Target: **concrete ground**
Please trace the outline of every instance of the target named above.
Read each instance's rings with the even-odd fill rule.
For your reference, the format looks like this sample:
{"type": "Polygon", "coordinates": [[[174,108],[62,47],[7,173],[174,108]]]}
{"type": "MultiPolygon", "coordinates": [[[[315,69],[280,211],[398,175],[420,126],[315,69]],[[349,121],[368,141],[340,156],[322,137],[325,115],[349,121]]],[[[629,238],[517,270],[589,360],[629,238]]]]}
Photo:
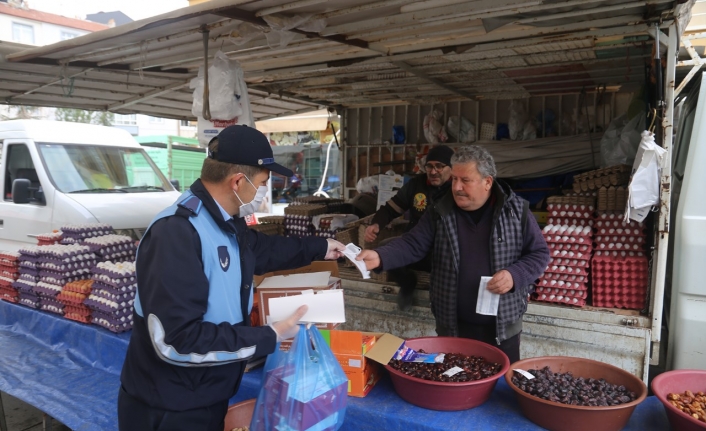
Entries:
{"type": "MultiPolygon", "coordinates": [[[[44,431],[43,424],[43,413],[38,409],[26,403],[3,392],[1,393],[7,427],[7,431],[44,431]]],[[[51,420],[52,427],[45,431],[71,431],[69,428],[55,420],[51,420]]],[[[2,420],[0,417],[0,424],[2,420]]]]}

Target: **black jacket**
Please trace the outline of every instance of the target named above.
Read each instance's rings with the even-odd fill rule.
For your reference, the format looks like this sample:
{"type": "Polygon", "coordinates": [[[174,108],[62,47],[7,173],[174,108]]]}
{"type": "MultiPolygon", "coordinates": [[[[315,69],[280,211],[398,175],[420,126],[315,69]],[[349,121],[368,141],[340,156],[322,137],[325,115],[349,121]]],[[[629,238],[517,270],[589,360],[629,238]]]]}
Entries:
{"type": "Polygon", "coordinates": [[[427,175],[423,173],[412,178],[399,190],[397,194],[378,210],[372,220],[371,224],[378,224],[379,228],[384,228],[394,219],[400,216],[409,210],[410,214],[410,221],[407,227],[408,231],[412,229],[419,221],[427,208],[429,207],[449,190],[451,185],[450,180],[438,187],[433,186],[428,183],[427,175]]]}
{"type": "MultiPolygon", "coordinates": [[[[277,336],[270,327],[250,327],[248,316],[240,325],[216,324],[202,320],[208,308],[209,281],[204,274],[201,259],[201,239],[188,218],[190,214],[179,212],[175,215],[161,219],[154,223],[142,239],[137,260],[138,292],[143,309],[157,314],[168,330],[163,341],[181,352],[204,353],[218,351],[236,351],[245,346],[256,346],[254,357],[266,355],[274,351],[277,336]]],[[[244,369],[245,361],[221,365],[190,367],[173,365],[162,360],[154,350],[145,319],[133,313],[134,326],[121,376],[121,383],[128,394],[150,406],[166,410],[179,411],[209,406],[229,399],[237,392],[244,369]]],[[[326,239],[314,237],[301,239],[270,236],[248,229],[243,219],[236,217],[230,222],[225,221],[217,205],[198,179],[191,187],[191,191],[198,197],[221,229],[236,236],[239,246],[242,284],[248,286],[252,285],[253,274],[263,274],[271,271],[299,267],[325,257],[327,246],[326,239]]],[[[232,287],[241,291],[241,302],[247,304],[252,289],[243,289],[240,285],[232,287]]]]}

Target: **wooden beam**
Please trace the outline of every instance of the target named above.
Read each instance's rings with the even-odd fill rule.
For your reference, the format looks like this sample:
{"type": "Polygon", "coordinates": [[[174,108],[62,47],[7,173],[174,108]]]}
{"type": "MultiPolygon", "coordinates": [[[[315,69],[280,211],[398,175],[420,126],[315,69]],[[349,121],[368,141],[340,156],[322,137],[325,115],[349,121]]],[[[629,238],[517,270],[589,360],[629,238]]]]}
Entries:
{"type": "Polygon", "coordinates": [[[124,108],[144,101],[153,98],[157,97],[188,86],[190,82],[190,81],[176,83],[163,87],[155,89],[146,93],[129,98],[121,102],[107,106],[107,110],[112,111],[124,108]]]}

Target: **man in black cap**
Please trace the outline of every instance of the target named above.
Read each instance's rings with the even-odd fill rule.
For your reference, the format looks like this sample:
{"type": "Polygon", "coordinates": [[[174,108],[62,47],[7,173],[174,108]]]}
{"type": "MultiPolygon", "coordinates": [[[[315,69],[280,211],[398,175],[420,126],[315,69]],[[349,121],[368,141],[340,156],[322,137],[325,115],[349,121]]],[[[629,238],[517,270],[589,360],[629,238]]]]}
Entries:
{"type": "MultiPolygon", "coordinates": [[[[419,221],[427,208],[431,206],[450,189],[450,179],[451,171],[450,162],[454,151],[449,146],[437,145],[430,150],[426,157],[425,168],[425,173],[420,174],[411,179],[383,206],[376,213],[365,232],[365,240],[370,243],[376,239],[381,227],[385,227],[394,219],[409,211],[410,215],[410,221],[407,227],[407,231],[411,230],[419,221]]],[[[431,271],[431,261],[429,255],[425,259],[407,267],[398,268],[388,271],[400,287],[398,298],[398,307],[402,310],[408,309],[412,304],[412,296],[417,283],[417,279],[413,269],[427,272],[431,271]]]]}
{"type": "Polygon", "coordinates": [[[273,353],[277,341],[293,337],[298,329],[297,323],[307,311],[304,305],[287,319],[262,327],[250,327],[250,315],[253,299],[253,274],[304,266],[317,259],[336,259],[342,256],[343,245],[336,241],[315,237],[299,239],[265,235],[247,228],[244,217],[253,213],[266,194],[270,170],[291,177],[292,172],[274,162],[273,153],[265,136],[255,129],[238,125],[228,127],[209,143],[208,156],[204,161],[200,178],[170,207],[161,212],[147,229],[139,247],[136,263],[138,290],[135,300],[134,326],[122,372],[118,404],[119,430],[124,431],[161,430],[180,431],[222,431],[229,400],[237,391],[248,359],[273,353]]]}

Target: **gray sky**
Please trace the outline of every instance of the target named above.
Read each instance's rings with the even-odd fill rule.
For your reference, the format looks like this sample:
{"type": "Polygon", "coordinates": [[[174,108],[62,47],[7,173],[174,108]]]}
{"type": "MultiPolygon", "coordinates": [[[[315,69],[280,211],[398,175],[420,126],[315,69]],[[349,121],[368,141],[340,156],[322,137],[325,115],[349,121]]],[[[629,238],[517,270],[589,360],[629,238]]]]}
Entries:
{"type": "Polygon", "coordinates": [[[30,8],[46,12],[72,17],[84,19],[87,14],[100,12],[121,11],[134,20],[138,20],[188,6],[188,0],[28,0],[30,8]]]}

